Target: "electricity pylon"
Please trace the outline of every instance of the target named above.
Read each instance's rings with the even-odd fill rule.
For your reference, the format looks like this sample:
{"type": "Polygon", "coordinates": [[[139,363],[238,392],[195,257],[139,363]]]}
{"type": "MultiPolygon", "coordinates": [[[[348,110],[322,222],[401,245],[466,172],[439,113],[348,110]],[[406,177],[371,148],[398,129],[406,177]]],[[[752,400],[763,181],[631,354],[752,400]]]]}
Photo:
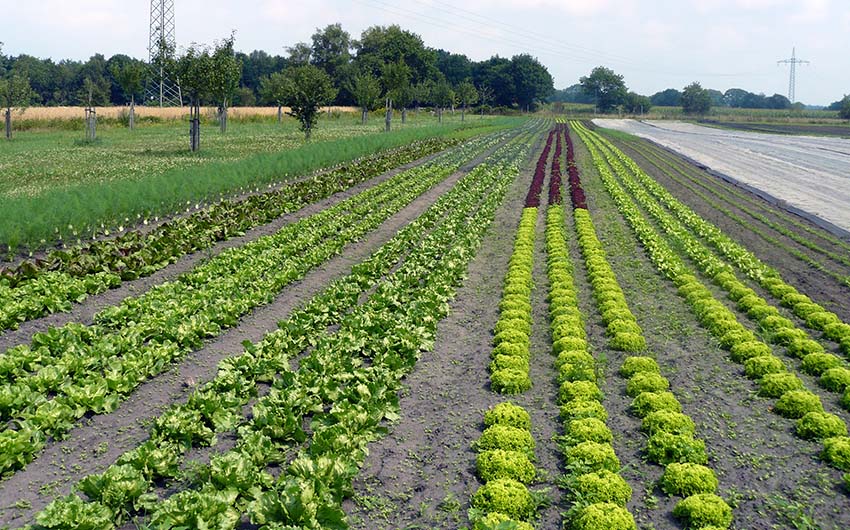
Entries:
{"type": "Polygon", "coordinates": [[[165,67],[166,60],[173,59],[176,48],[174,0],[151,0],[149,43],[149,62],[151,69],[151,77],[147,83],[146,94],[146,102],[154,105],[158,103],[160,107],[165,106],[182,106],[182,95],[178,79],[172,77],[165,67]]]}

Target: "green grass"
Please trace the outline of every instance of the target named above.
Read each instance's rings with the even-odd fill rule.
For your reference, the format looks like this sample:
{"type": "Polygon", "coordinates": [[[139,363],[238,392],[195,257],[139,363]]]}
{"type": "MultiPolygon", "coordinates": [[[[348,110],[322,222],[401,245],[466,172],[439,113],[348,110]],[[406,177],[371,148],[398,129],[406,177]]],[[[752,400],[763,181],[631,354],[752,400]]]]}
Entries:
{"type": "Polygon", "coordinates": [[[73,131],[27,131],[17,133],[14,140],[0,145],[0,198],[4,202],[0,214],[0,244],[12,249],[41,247],[53,243],[63,236],[68,243],[149,218],[177,212],[197,204],[283,181],[325,167],[429,137],[442,136],[470,136],[518,124],[520,119],[471,117],[462,125],[458,116],[445,116],[443,126],[424,113],[417,118],[411,114],[405,126],[396,118],[392,134],[382,133],[383,121],[373,119],[364,127],[352,116],[321,119],[311,142],[306,145],[295,121],[289,118],[282,123],[232,123],[224,136],[212,125],[202,127],[200,154],[187,152],[187,125],[181,122],[140,127],[132,132],[122,128],[105,128],[99,132],[99,140],[91,145],[80,142],[80,133],[73,131]]]}

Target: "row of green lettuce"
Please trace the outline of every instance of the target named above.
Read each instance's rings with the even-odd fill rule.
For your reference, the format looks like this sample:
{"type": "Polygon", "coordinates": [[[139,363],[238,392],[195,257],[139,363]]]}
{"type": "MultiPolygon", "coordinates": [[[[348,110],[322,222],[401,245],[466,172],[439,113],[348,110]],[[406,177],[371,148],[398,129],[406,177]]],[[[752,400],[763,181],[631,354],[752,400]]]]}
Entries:
{"type": "Polygon", "coordinates": [[[176,279],[99,312],[90,326],[73,323],[35,335],[31,344],[14,347],[0,355],[0,417],[8,422],[0,434],[0,471],[6,475],[26,465],[38,453],[50,437],[61,438],[86,413],[109,413],[142,382],[162,372],[173,362],[239,323],[239,318],[255,308],[270,303],[284,287],[301,278],[318,265],[341,253],[349,243],[359,240],[427,190],[500,141],[509,133],[499,133],[461,145],[427,164],[415,167],[332,207],[283,228],[279,232],[222,253],[176,279]]]}
{"type": "Polygon", "coordinates": [[[104,473],[81,481],[78,494],[56,500],[37,516],[35,528],[77,528],[108,529],[132,519],[159,528],[234,528],[243,517],[262,528],[348,528],[340,503],[352,493],[352,482],[368,452],[368,444],[387,433],[387,424],[398,417],[398,394],[404,377],[433,345],[438,321],[446,315],[454,293],[528,151],[529,137],[539,133],[532,128],[494,153],[463,178],[424,213],[347,276],[336,281],[257,344],[248,346],[243,354],[224,360],[215,379],[197,389],[185,404],[177,405],[155,420],[150,440],[123,456],[104,473]],[[193,471],[195,479],[190,488],[170,495],[170,485],[182,484],[178,466],[187,448],[214,444],[218,433],[235,432],[237,441],[234,449],[215,454],[209,464],[193,471]],[[266,394],[256,398],[259,381],[272,386],[266,394]],[[241,407],[253,401],[251,415],[244,417],[241,407]],[[289,368],[297,358],[297,368],[289,368]]]}
{"type": "MultiPolygon", "coordinates": [[[[757,381],[760,395],[778,398],[772,409],[775,413],[796,421],[795,432],[800,438],[824,441],[821,456],[825,461],[842,470],[850,470],[850,440],[847,436],[847,426],[841,418],[825,411],[818,395],[806,390],[802,381],[787,369],[783,362],[773,354],[772,349],[752,331],[739,322],[735,314],[714,296],[712,292],[699,280],[695,273],[648,221],[632,199],[619,183],[614,173],[624,180],[630,177],[617,171],[611,146],[597,134],[578,124],[572,125],[582,138],[591,153],[603,183],[623,216],[640,241],[650,260],[661,274],[676,285],[678,294],[683,297],[701,325],[716,339],[721,347],[729,351],[733,361],[744,365],[744,374],[757,381]],[[607,151],[602,152],[602,146],[608,147],[607,151]]],[[[712,273],[705,273],[717,283],[743,292],[747,289],[725,268],[719,268],[712,273]]],[[[775,309],[752,298],[748,313],[750,317],[773,316],[777,324],[788,324],[774,313],[775,309]]],[[[802,295],[780,287],[775,274],[764,279],[765,284],[773,287],[773,291],[786,293],[788,306],[799,307],[797,301],[802,295]]],[[[776,326],[785,330],[776,341],[790,345],[800,339],[798,331],[783,325],[776,326]]],[[[765,272],[765,268],[755,266],[749,270],[765,272]]],[[[826,311],[815,311],[822,315],[826,311]]]]}
{"type": "Polygon", "coordinates": [[[59,311],[67,311],[90,295],[118,286],[121,282],[147,276],[176,261],[184,255],[210,248],[218,242],[232,238],[311,203],[328,197],[397,167],[458,144],[460,139],[432,138],[368,156],[281,187],[239,198],[221,200],[193,213],[167,220],[148,230],[143,226],[114,237],[77,245],[67,249],[49,251],[43,259],[26,261],[15,267],[0,269],[0,330],[18,327],[19,323],[59,311]]]}

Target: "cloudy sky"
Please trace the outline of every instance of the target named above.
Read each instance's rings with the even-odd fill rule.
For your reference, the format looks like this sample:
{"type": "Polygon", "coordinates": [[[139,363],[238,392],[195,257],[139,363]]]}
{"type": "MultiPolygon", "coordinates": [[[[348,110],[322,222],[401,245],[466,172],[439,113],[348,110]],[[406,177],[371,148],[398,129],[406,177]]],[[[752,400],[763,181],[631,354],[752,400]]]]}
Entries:
{"type": "MultiPolygon", "coordinates": [[[[366,26],[398,24],[421,35],[427,45],[465,54],[474,60],[525,53],[537,56],[552,72],[557,89],[571,85],[597,65],[605,65],[624,75],[630,89],[646,94],[698,80],[707,87],[723,90],[733,87],[769,94],[788,94],[788,66],[778,66],[775,61],[790,57],[794,45],[798,56],[812,63],[798,67],[796,99],[811,104],[827,104],[850,92],[850,0],[463,0],[176,0],[177,43],[210,42],[236,30],[238,50],[262,49],[274,54],[285,54],[284,47],[299,41],[308,41],[315,28],[338,22],[356,38],[366,26]]],[[[99,51],[108,57],[119,52],[146,58],[150,0],[2,0],[4,25],[1,36],[6,54],[26,53],[40,57],[84,59],[99,51]]]]}

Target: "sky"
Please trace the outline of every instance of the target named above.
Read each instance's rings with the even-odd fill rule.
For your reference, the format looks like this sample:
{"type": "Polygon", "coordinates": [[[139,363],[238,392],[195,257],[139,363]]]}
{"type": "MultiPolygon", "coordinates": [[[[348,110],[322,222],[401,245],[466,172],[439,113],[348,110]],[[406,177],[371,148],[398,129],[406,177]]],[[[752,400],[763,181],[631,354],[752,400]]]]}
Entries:
{"type": "MultiPolygon", "coordinates": [[[[669,87],[681,89],[692,81],[723,91],[732,87],[769,95],[788,93],[789,65],[777,65],[778,60],[790,58],[794,46],[799,59],[811,61],[797,67],[796,99],[808,104],[827,105],[850,92],[850,71],[847,53],[850,49],[850,0],[462,0],[209,0],[175,0],[178,46],[211,42],[236,31],[236,49],[247,52],[257,49],[285,56],[285,47],[300,41],[308,42],[317,28],[338,22],[356,39],[368,26],[397,24],[422,36],[427,46],[465,54],[474,60],[528,53],[538,58],[552,72],[556,88],[566,88],[601,64],[623,75],[630,90],[649,95],[669,87]]],[[[84,60],[98,52],[108,57],[118,53],[147,58],[150,0],[0,0],[4,22],[0,36],[5,54],[25,53],[43,58],[84,60]]]]}

